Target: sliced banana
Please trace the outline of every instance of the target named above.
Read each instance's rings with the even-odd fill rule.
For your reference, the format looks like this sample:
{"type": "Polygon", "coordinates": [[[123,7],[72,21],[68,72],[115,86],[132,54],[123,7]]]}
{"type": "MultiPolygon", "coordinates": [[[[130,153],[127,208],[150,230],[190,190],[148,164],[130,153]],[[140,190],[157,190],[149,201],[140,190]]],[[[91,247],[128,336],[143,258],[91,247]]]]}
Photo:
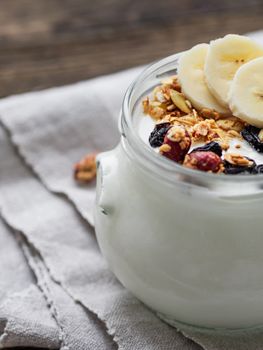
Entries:
{"type": "Polygon", "coordinates": [[[233,114],[234,115],[254,126],[261,128],[263,128],[263,57],[260,57],[249,62],[240,67],[236,73],[231,85],[229,93],[229,104],[233,114]]]}
{"type": "Polygon", "coordinates": [[[214,97],[210,92],[205,82],[204,75],[204,67],[205,61],[207,54],[209,45],[204,43],[195,46],[189,50],[183,53],[179,60],[178,67],[178,78],[182,88],[182,91],[186,97],[190,100],[193,106],[198,110],[205,108],[211,109],[216,111],[222,114],[229,114],[230,110],[222,106],[214,97]]]}
{"type": "Polygon", "coordinates": [[[233,79],[237,70],[244,64],[254,59],[263,55],[263,48],[252,40],[246,37],[232,34],[229,34],[222,38],[210,42],[210,43],[204,69],[206,83],[207,83],[210,90],[220,103],[227,107],[228,105],[228,96],[231,82],[233,79]]]}

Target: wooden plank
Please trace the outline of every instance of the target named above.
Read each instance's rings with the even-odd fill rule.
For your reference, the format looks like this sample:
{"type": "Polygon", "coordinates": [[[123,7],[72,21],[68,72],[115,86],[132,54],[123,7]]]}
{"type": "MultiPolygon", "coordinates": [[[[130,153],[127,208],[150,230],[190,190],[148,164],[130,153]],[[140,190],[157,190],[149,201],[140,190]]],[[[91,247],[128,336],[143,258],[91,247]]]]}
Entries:
{"type": "Polygon", "coordinates": [[[172,0],[160,1],[136,0],[102,0],[96,1],[74,0],[0,0],[0,46],[1,50],[0,59],[0,96],[58,85],[66,84],[137,65],[146,63],[187,48],[198,42],[204,42],[230,32],[241,33],[262,28],[263,1],[255,0],[249,1],[245,0],[230,2],[225,0],[217,1],[213,0],[206,4],[199,0],[176,1],[172,0]]]}
{"type": "Polygon", "coordinates": [[[170,23],[176,20],[182,20],[187,21],[192,16],[196,16],[203,14],[226,12],[233,15],[240,11],[244,13],[248,10],[256,12],[262,8],[262,1],[258,0],[242,0],[236,1],[220,0],[212,0],[205,2],[202,0],[188,0],[180,1],[168,0],[162,1],[136,0],[103,0],[95,1],[73,0],[0,0],[0,41],[1,45],[8,45],[22,43],[34,43],[40,40],[43,42],[52,42],[54,37],[66,40],[77,35],[83,38],[92,37],[98,33],[107,35],[113,32],[117,32],[122,28],[129,28],[151,26],[170,23]]]}

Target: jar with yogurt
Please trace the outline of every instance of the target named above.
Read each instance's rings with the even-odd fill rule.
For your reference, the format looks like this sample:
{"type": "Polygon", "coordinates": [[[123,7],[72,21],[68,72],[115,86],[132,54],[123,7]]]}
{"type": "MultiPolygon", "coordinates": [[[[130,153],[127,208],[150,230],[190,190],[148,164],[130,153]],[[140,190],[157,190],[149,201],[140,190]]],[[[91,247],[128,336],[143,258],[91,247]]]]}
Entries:
{"type": "MultiPolygon", "coordinates": [[[[168,57],[154,64],[145,70],[129,88],[124,99],[121,112],[120,123],[121,140],[116,149],[98,155],[97,192],[95,215],[96,233],[101,250],[113,272],[122,284],[163,319],[171,324],[181,328],[191,325],[202,329],[232,329],[255,328],[263,325],[263,222],[262,218],[263,202],[263,176],[260,171],[254,174],[250,170],[234,174],[225,172],[223,159],[221,171],[201,171],[192,166],[184,166],[184,161],[175,161],[161,155],[159,151],[149,145],[148,139],[157,122],[149,116],[144,116],[142,109],[142,102],[165,79],[177,74],[179,54],[168,57]]],[[[235,148],[237,143],[241,143],[240,154],[254,161],[253,169],[263,163],[263,155],[244,141],[231,138],[229,150],[223,150],[225,155],[235,148]]],[[[199,144],[189,147],[189,155],[200,143],[199,139],[199,144]]],[[[238,104],[233,102],[235,110],[238,104]]],[[[228,107],[224,106],[220,112],[228,107]]]]}

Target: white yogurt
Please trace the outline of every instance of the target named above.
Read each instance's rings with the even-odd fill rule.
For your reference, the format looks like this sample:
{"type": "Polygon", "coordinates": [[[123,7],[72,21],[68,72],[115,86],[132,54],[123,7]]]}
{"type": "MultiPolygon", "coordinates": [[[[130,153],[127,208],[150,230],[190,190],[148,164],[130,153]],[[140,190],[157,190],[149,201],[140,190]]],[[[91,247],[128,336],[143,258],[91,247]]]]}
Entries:
{"type": "Polygon", "coordinates": [[[136,121],[135,122],[135,128],[136,128],[138,133],[141,138],[146,144],[150,146],[149,143],[149,136],[150,134],[153,130],[155,126],[155,122],[154,121],[151,117],[147,115],[139,114],[136,121]]]}
{"type": "Polygon", "coordinates": [[[253,327],[263,324],[263,288],[262,219],[263,197],[256,194],[245,197],[222,197],[201,188],[197,189],[180,183],[172,187],[160,181],[158,177],[150,176],[140,170],[138,166],[128,158],[122,145],[118,149],[101,155],[100,159],[101,165],[97,180],[103,184],[98,190],[96,213],[96,232],[101,249],[111,268],[121,282],[141,300],[157,312],[170,319],[202,327],[231,328],[253,327]]]}

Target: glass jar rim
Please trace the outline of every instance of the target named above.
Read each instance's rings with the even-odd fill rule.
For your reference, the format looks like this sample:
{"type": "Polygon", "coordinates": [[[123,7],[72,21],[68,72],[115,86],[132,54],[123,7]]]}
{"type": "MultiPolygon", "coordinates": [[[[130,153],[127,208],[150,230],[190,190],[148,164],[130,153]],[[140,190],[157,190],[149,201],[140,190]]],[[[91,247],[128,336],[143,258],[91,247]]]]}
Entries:
{"type": "MultiPolygon", "coordinates": [[[[160,68],[177,61],[182,52],[164,58],[153,63],[145,68],[137,77],[128,88],[125,94],[122,105],[120,120],[120,128],[122,136],[126,139],[130,147],[139,159],[141,166],[151,171],[158,169],[158,175],[170,182],[174,181],[178,182],[178,175],[181,175],[187,178],[189,183],[196,182],[202,182],[206,181],[210,183],[225,182],[229,184],[234,183],[263,183],[263,174],[252,175],[248,174],[238,174],[234,175],[226,174],[215,174],[192,169],[183,166],[164,157],[162,157],[157,153],[142,140],[134,126],[132,119],[132,105],[131,101],[134,93],[140,86],[145,79],[150,76],[158,72],[160,68]]],[[[176,70],[176,65],[173,70],[176,70]]],[[[155,75],[158,77],[159,73],[155,75]]]]}

